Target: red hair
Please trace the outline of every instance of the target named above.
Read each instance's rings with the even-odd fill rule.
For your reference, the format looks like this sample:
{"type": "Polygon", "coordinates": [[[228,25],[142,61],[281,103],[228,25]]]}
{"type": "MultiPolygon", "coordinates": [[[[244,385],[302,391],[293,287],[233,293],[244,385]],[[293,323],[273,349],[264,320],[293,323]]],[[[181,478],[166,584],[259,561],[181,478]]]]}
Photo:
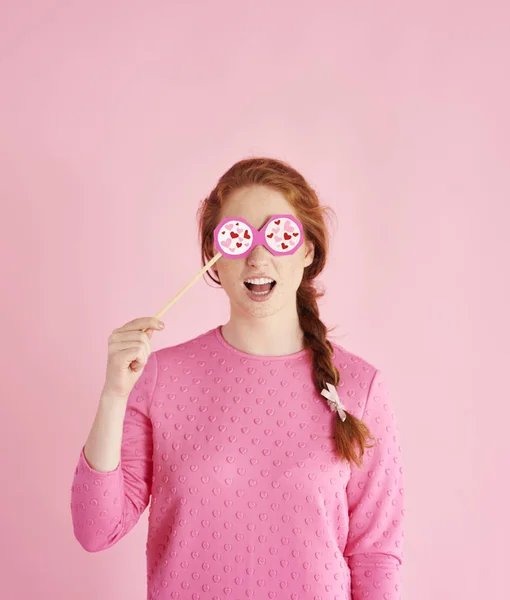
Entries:
{"type": "MultiPolygon", "coordinates": [[[[240,188],[255,185],[267,186],[282,193],[295,210],[303,226],[305,240],[314,243],[314,261],[304,269],[303,278],[297,292],[297,307],[300,326],[302,330],[305,348],[310,350],[314,384],[319,395],[329,381],[336,387],[340,381],[340,373],[332,361],[333,347],[327,338],[328,330],[320,318],[317,300],[325,294],[316,290],[314,281],[324,268],[329,245],[328,232],[324,217],[329,208],[321,205],[316,193],[300,173],[283,161],[269,158],[249,158],[237,162],[221,177],[209,196],[202,201],[197,213],[202,251],[202,265],[206,264],[216,253],[214,246],[214,230],[219,221],[222,207],[231,192],[240,188]]],[[[343,458],[361,467],[362,458],[371,436],[367,426],[360,420],[348,413],[346,420],[342,422],[336,412],[335,435],[337,452],[343,458]]],[[[220,282],[208,271],[210,279],[221,286],[220,282]]]]}

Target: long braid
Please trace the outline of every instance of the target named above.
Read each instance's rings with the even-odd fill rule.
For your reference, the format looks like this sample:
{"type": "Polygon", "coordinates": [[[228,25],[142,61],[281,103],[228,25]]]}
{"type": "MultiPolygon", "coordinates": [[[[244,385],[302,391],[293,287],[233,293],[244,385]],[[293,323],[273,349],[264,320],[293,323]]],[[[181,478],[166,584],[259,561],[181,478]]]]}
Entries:
{"type": "MultiPolygon", "coordinates": [[[[311,350],[311,356],[313,372],[312,378],[316,389],[319,395],[329,381],[336,387],[340,381],[340,372],[331,360],[334,350],[327,336],[328,330],[320,318],[317,300],[324,294],[318,292],[310,280],[304,278],[297,292],[297,305],[300,325],[304,336],[304,345],[311,350]]],[[[335,435],[337,452],[348,461],[352,461],[360,468],[365,448],[371,446],[368,442],[371,438],[369,430],[363,422],[346,411],[346,418],[343,422],[337,413],[335,421],[335,435]]]]}

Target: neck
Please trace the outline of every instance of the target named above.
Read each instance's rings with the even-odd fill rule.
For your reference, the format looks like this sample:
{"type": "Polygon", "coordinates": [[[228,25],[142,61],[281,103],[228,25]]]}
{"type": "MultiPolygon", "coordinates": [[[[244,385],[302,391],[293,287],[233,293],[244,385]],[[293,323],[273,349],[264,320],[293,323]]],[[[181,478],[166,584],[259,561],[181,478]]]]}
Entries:
{"type": "Polygon", "coordinates": [[[266,356],[280,356],[295,353],[303,349],[303,336],[298,317],[297,311],[292,318],[283,319],[281,313],[259,318],[247,316],[231,316],[229,320],[222,328],[222,333],[225,340],[230,344],[241,351],[251,354],[266,356]]]}

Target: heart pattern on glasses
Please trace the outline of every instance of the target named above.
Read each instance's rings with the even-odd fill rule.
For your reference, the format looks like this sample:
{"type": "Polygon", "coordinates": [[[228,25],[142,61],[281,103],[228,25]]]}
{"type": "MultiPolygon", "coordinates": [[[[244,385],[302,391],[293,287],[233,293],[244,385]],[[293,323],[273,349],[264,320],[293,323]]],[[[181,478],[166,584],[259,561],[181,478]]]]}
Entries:
{"type": "Polygon", "coordinates": [[[285,255],[292,254],[303,244],[303,231],[302,224],[292,215],[283,214],[272,216],[266,224],[259,230],[252,227],[248,222],[241,218],[235,218],[229,217],[222,220],[215,229],[214,233],[216,249],[226,257],[237,258],[244,257],[257,245],[263,245],[274,255],[285,255]]]}

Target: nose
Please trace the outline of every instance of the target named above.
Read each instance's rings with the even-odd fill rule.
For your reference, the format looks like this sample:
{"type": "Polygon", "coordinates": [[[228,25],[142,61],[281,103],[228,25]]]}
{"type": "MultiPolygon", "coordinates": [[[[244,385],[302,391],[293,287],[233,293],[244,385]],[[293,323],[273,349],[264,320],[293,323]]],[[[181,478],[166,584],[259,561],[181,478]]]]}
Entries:
{"type": "Polygon", "coordinates": [[[269,258],[270,252],[261,244],[255,246],[247,256],[247,263],[250,265],[262,265],[267,264],[269,258]]]}

